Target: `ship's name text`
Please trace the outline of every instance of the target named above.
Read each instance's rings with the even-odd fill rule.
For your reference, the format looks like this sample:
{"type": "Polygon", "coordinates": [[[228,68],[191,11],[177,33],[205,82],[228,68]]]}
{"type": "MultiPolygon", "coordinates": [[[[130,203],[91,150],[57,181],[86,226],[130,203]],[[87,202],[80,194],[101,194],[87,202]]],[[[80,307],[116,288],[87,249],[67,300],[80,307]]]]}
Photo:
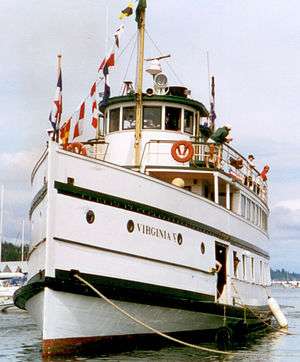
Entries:
{"type": "Polygon", "coordinates": [[[147,225],[146,224],[138,223],[135,224],[132,220],[129,220],[127,224],[127,228],[130,233],[134,231],[136,225],[136,230],[140,233],[146,235],[153,236],[159,238],[176,242],[180,245],[182,244],[183,240],[182,235],[179,233],[170,232],[164,229],[147,225]]]}

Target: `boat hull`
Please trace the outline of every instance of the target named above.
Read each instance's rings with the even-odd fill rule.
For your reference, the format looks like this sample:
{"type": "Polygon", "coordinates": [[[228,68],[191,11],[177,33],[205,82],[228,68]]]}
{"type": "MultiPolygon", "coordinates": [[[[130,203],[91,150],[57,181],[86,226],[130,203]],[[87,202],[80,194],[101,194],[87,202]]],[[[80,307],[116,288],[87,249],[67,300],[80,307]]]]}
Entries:
{"type": "MultiPolygon", "coordinates": [[[[104,300],[98,297],[82,295],[60,291],[55,291],[47,287],[27,301],[26,308],[41,328],[43,335],[43,341],[42,345],[43,355],[68,354],[87,348],[91,351],[91,347],[99,352],[131,349],[138,344],[139,346],[162,342],[162,337],[157,338],[153,332],[124,315],[104,300]]],[[[144,304],[117,300],[112,301],[135,318],[158,330],[173,336],[184,338],[189,341],[198,339],[205,340],[214,336],[217,329],[224,325],[224,315],[209,313],[209,308],[198,311],[179,308],[173,308],[147,304],[147,299],[144,304]]],[[[235,327],[240,320],[241,315],[237,312],[236,316],[226,316],[226,324],[235,327]]],[[[250,318],[247,323],[252,327],[260,322],[250,318]]]]}

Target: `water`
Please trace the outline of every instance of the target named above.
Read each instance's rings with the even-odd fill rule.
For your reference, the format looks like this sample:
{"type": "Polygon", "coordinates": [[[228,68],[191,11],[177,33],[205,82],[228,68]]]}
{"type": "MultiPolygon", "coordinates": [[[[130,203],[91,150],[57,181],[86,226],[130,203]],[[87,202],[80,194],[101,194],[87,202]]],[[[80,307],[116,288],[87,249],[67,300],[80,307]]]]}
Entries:
{"type": "MultiPolygon", "coordinates": [[[[248,341],[246,345],[237,347],[233,350],[234,354],[229,356],[221,356],[183,347],[173,347],[163,348],[156,350],[140,350],[124,353],[83,357],[61,358],[42,359],[40,351],[40,335],[39,331],[28,314],[24,312],[15,311],[11,311],[5,314],[0,313],[0,361],[51,361],[55,362],[64,361],[98,361],[102,362],[107,361],[122,361],[126,362],[137,361],[173,361],[177,362],[214,361],[237,361],[241,362],[248,361],[270,361],[275,362],[280,361],[284,362],[295,361],[300,361],[300,289],[283,289],[279,288],[273,290],[272,294],[283,307],[283,310],[289,321],[289,331],[292,335],[285,335],[278,332],[264,333],[248,341]]],[[[215,348],[214,344],[210,344],[206,347],[215,348]]]]}

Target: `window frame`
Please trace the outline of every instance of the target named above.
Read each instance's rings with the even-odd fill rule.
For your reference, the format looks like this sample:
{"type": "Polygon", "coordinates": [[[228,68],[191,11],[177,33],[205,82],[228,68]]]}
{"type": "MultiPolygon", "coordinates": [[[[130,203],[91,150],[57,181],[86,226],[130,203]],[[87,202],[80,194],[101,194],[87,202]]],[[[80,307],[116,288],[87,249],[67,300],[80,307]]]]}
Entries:
{"type": "MultiPolygon", "coordinates": [[[[117,107],[115,108],[109,109],[109,118],[107,127],[108,129],[108,133],[112,133],[120,131],[120,121],[121,111],[121,107],[117,107]],[[119,114],[118,121],[118,129],[114,130],[111,130],[111,112],[118,110],[119,114]]],[[[117,122],[117,119],[116,120],[117,122]]]]}

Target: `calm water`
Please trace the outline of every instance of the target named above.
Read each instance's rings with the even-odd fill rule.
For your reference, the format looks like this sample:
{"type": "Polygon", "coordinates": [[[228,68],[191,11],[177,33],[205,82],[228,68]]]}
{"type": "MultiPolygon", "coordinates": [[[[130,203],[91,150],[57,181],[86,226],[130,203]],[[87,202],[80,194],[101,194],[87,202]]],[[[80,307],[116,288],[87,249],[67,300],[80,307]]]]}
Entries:
{"type": "MultiPolygon", "coordinates": [[[[102,361],[100,362],[109,361],[173,361],[241,361],[300,361],[300,289],[273,289],[273,295],[283,307],[283,310],[287,317],[292,335],[285,335],[275,332],[261,335],[250,341],[245,346],[236,348],[233,356],[218,356],[183,347],[170,347],[157,350],[142,350],[124,353],[105,355],[101,355],[90,357],[75,357],[66,359],[48,359],[44,361],[102,361]]],[[[0,361],[43,361],[40,352],[40,339],[39,331],[27,313],[11,311],[5,314],[0,313],[0,361]]],[[[210,344],[205,346],[215,348],[214,344],[210,344]]]]}

